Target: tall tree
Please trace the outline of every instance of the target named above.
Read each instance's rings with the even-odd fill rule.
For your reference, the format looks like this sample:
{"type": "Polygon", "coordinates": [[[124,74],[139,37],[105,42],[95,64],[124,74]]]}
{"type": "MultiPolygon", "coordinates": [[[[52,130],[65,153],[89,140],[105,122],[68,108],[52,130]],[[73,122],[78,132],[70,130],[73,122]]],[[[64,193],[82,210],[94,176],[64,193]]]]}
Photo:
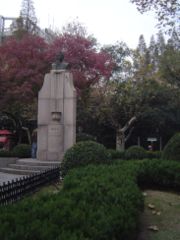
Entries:
{"type": "Polygon", "coordinates": [[[138,45],[136,49],[132,51],[133,53],[133,66],[134,76],[133,76],[135,81],[143,81],[143,80],[151,77],[152,75],[152,71],[151,58],[149,50],[146,45],[146,43],[143,35],[140,35],[139,40],[139,41],[138,45]]]}
{"type": "Polygon", "coordinates": [[[62,32],[62,34],[67,34],[76,36],[87,37],[87,31],[85,27],[79,22],[78,21],[75,21],[67,23],[64,27],[63,25],[62,32]]]}
{"type": "Polygon", "coordinates": [[[22,5],[20,13],[21,16],[26,19],[27,23],[26,21],[27,27],[29,27],[28,24],[29,24],[28,20],[29,20],[33,23],[36,24],[37,22],[37,18],[35,12],[34,4],[33,0],[22,0],[22,5]]]}
{"type": "Polygon", "coordinates": [[[26,28],[25,27],[24,20],[21,16],[19,17],[13,21],[10,27],[12,34],[15,38],[20,40],[21,39],[27,34],[28,34],[28,32],[26,28]]]}
{"type": "Polygon", "coordinates": [[[170,86],[165,83],[154,80],[149,80],[139,85],[139,90],[141,93],[139,96],[142,100],[141,110],[139,116],[136,127],[138,128],[133,132],[136,132],[136,136],[140,136],[145,138],[149,137],[161,137],[167,141],[172,135],[175,131],[179,131],[180,127],[179,121],[180,117],[179,116],[179,112],[180,96],[179,89],[170,86]]]}
{"type": "Polygon", "coordinates": [[[175,30],[173,30],[172,34],[168,41],[168,45],[169,44],[174,47],[174,50],[175,48],[178,52],[180,49],[180,29],[179,32],[175,30]]]}
{"type": "Polygon", "coordinates": [[[155,133],[157,129],[158,131],[163,133],[164,129],[170,125],[177,125],[178,113],[178,107],[180,103],[179,92],[178,88],[173,88],[165,84],[157,82],[158,81],[148,79],[140,82],[134,82],[128,81],[121,83],[110,83],[109,90],[105,95],[100,97],[99,100],[98,109],[95,107],[94,114],[101,123],[111,126],[115,130],[116,134],[116,148],[122,150],[125,148],[125,144],[130,137],[133,132],[138,125],[138,129],[146,129],[144,133],[137,133],[136,131],[137,136],[143,135],[147,138],[149,133],[155,133]],[[151,129],[148,127],[152,125],[151,129]]]}
{"type": "Polygon", "coordinates": [[[150,40],[150,43],[148,48],[150,56],[150,61],[151,65],[152,73],[155,74],[157,73],[158,69],[159,56],[158,49],[154,36],[152,36],[150,40]]]}
{"type": "Polygon", "coordinates": [[[93,109],[94,113],[94,117],[96,117],[97,121],[106,126],[106,125],[112,127],[116,133],[116,149],[123,150],[125,146],[125,142],[130,136],[133,129],[133,125],[136,120],[136,114],[138,110],[137,106],[139,101],[137,89],[135,84],[131,81],[118,82],[110,81],[108,87],[106,87],[106,94],[99,94],[98,99],[96,96],[96,102],[93,109]]]}
{"type": "Polygon", "coordinates": [[[112,59],[114,63],[112,74],[111,78],[110,79],[114,81],[120,82],[125,81],[131,77],[132,76],[132,72],[131,59],[131,52],[127,45],[123,42],[117,42],[116,44],[112,45],[108,45],[103,47],[102,50],[106,52],[111,55],[112,59]]]}
{"type": "Polygon", "coordinates": [[[31,31],[30,30],[32,27],[32,25],[36,25],[37,23],[37,18],[35,14],[35,10],[33,0],[22,0],[22,7],[20,12],[20,16],[24,19],[25,19],[25,26],[27,31],[31,31]]]}
{"type": "Polygon", "coordinates": [[[17,39],[21,39],[25,34],[38,34],[39,29],[37,26],[37,18],[35,14],[35,10],[33,0],[22,0],[22,5],[19,17],[13,21],[10,27],[13,34],[17,39]]]}
{"type": "Polygon", "coordinates": [[[159,73],[162,79],[166,82],[176,87],[180,87],[180,48],[179,50],[175,47],[173,46],[172,42],[169,42],[167,45],[165,50],[163,54],[161,55],[160,60],[159,73]]]}
{"type": "Polygon", "coordinates": [[[140,56],[144,56],[147,50],[146,41],[145,43],[144,35],[141,34],[139,38],[139,40],[137,48],[138,52],[140,55],[140,56]]]}
{"type": "Polygon", "coordinates": [[[166,43],[163,32],[160,30],[157,34],[157,42],[158,52],[159,56],[162,55],[165,49],[166,43]]]}

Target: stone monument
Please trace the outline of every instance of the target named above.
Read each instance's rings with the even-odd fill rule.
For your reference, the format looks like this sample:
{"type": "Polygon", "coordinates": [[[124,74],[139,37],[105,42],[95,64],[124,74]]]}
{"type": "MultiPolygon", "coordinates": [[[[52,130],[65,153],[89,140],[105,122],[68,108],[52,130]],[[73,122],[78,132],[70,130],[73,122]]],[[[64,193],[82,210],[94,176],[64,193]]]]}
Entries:
{"type": "Polygon", "coordinates": [[[75,143],[76,135],[76,91],[73,84],[73,77],[69,70],[69,64],[63,61],[64,57],[62,53],[61,53],[56,56],[56,61],[52,65],[52,69],[49,73],[45,75],[44,82],[38,96],[38,145],[37,156],[38,160],[43,161],[60,161],[63,157],[65,151],[75,143]]]}

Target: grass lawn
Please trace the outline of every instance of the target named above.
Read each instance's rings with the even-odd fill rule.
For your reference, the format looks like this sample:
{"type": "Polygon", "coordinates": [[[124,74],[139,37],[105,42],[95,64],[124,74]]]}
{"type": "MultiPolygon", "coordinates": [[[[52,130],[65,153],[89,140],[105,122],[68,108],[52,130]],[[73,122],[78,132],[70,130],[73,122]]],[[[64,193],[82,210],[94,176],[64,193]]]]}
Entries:
{"type": "Polygon", "coordinates": [[[145,207],[144,212],[141,217],[141,227],[139,236],[138,240],[180,240],[180,195],[173,193],[158,191],[151,190],[147,190],[146,192],[145,190],[145,207]]]}

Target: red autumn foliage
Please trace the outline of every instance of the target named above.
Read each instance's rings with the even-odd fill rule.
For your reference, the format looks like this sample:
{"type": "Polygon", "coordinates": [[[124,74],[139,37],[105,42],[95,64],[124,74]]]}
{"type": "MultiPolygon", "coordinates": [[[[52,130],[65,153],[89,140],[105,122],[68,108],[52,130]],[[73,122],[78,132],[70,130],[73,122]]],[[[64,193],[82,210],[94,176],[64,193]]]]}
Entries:
{"type": "Polygon", "coordinates": [[[63,52],[65,56],[65,60],[70,64],[72,73],[73,73],[75,86],[79,92],[83,89],[87,88],[96,83],[103,77],[107,78],[110,76],[113,64],[110,56],[106,52],[97,51],[93,40],[78,35],[64,34],[58,37],[52,44],[48,44],[41,38],[36,36],[28,35],[19,40],[11,38],[5,42],[0,47],[0,107],[16,102],[31,103],[37,96],[42,85],[45,73],[49,72],[52,63],[57,53],[63,52]]]}
{"type": "Polygon", "coordinates": [[[47,70],[48,65],[46,60],[46,53],[47,45],[43,39],[39,37],[30,35],[25,35],[21,40],[17,40],[13,38],[8,39],[0,48],[0,89],[1,107],[3,103],[4,104],[15,101],[32,101],[33,98],[36,97],[39,90],[42,84],[44,75],[47,70]]]}
{"type": "Polygon", "coordinates": [[[57,52],[64,52],[65,61],[70,64],[74,79],[74,83],[77,90],[81,90],[86,88],[98,82],[101,77],[109,77],[111,73],[113,64],[111,58],[107,53],[96,50],[95,46],[94,41],[88,38],[83,37],[79,35],[73,35],[64,33],[66,34],[61,35],[53,42],[49,48],[48,59],[52,61],[57,52]]]}

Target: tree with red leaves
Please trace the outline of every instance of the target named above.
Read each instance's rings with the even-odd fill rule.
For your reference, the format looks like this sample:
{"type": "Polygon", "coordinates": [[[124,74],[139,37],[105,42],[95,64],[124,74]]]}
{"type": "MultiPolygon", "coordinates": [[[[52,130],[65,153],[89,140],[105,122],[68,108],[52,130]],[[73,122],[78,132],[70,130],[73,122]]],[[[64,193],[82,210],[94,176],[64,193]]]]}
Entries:
{"type": "Polygon", "coordinates": [[[82,96],[93,85],[102,79],[108,79],[111,74],[113,64],[110,55],[102,51],[97,50],[94,39],[82,35],[77,32],[74,34],[70,32],[65,32],[55,39],[54,43],[48,44],[41,38],[31,35],[25,35],[22,39],[18,40],[14,38],[11,38],[4,43],[0,48],[0,99],[1,97],[0,105],[1,109],[9,110],[13,112],[17,111],[22,113],[22,109],[23,107],[27,109],[27,106],[32,104],[37,97],[42,84],[45,73],[49,72],[52,63],[59,52],[63,52],[65,57],[65,61],[69,63],[71,67],[71,71],[73,74],[75,86],[79,94],[78,96],[82,96]]]}
{"type": "Polygon", "coordinates": [[[52,62],[55,55],[60,52],[64,52],[65,61],[69,63],[71,71],[73,74],[74,84],[76,88],[78,94],[77,109],[77,129],[83,128],[83,123],[87,122],[87,116],[89,116],[89,108],[91,108],[91,98],[92,86],[94,90],[96,84],[103,81],[108,80],[112,72],[114,65],[111,55],[104,51],[97,50],[96,44],[95,40],[91,37],[87,37],[84,32],[79,26],[69,25],[65,32],[58,37],[52,44],[49,49],[48,59],[52,62]]]}
{"type": "Polygon", "coordinates": [[[31,104],[37,96],[43,81],[44,75],[47,72],[48,64],[46,60],[46,53],[47,45],[42,38],[35,36],[30,35],[26,35],[20,40],[13,38],[8,39],[0,48],[0,108],[3,109],[10,110],[11,112],[20,111],[20,107],[24,106],[27,104],[31,104]]]}
{"type": "Polygon", "coordinates": [[[75,87],[80,92],[85,89],[86,89],[95,84],[102,78],[109,78],[111,74],[113,64],[110,55],[102,51],[97,51],[94,40],[80,35],[79,34],[75,35],[67,33],[64,33],[57,38],[52,44],[49,49],[48,59],[52,62],[55,55],[60,52],[64,52],[63,53],[65,57],[65,61],[69,63],[71,67],[71,70],[73,74],[75,87]]]}

